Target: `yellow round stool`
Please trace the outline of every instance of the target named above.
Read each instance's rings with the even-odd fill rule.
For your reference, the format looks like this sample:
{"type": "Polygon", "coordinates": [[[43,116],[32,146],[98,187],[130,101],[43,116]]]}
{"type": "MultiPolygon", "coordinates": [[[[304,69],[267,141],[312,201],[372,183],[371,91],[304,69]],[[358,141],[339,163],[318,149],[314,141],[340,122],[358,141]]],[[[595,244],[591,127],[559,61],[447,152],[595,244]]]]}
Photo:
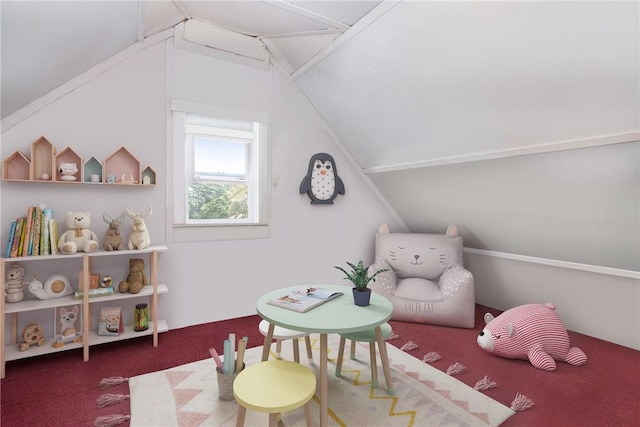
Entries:
{"type": "Polygon", "coordinates": [[[269,413],[269,426],[274,427],[278,425],[279,414],[296,409],[304,405],[306,422],[308,426],[313,426],[310,401],[316,390],[316,378],[313,371],[301,364],[289,361],[279,360],[270,360],[253,365],[240,372],[235,379],[233,385],[234,396],[239,405],[236,423],[237,427],[243,427],[247,408],[258,412],[269,413]]]}

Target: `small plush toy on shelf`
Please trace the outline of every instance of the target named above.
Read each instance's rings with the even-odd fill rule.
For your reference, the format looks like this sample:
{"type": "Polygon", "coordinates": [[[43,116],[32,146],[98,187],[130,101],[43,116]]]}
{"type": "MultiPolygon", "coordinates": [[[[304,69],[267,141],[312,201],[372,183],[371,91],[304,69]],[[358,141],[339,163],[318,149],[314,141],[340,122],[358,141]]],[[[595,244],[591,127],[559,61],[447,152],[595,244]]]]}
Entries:
{"type": "Polygon", "coordinates": [[[113,218],[105,213],[103,213],[103,221],[109,225],[103,243],[103,247],[108,251],[119,250],[123,250],[124,246],[123,241],[121,237],[119,228],[120,224],[124,221],[125,213],[122,213],[119,217],[113,218]]]}
{"type": "Polygon", "coordinates": [[[73,212],[69,211],[67,215],[66,225],[68,229],[60,237],[58,243],[58,247],[61,252],[65,254],[73,254],[77,252],[93,252],[97,250],[99,245],[97,235],[89,229],[90,223],[90,212],[77,211],[73,212]]]}
{"type": "Polygon", "coordinates": [[[144,218],[151,216],[152,210],[151,205],[144,210],[144,212],[137,213],[132,208],[128,207],[125,210],[126,215],[132,219],[133,219],[133,230],[129,237],[128,247],[130,250],[135,249],[140,250],[144,249],[150,245],[150,237],[144,218]]]}
{"type": "Polygon", "coordinates": [[[145,266],[143,259],[133,258],[129,260],[129,271],[126,280],[120,282],[118,289],[120,293],[124,293],[128,292],[132,294],[136,294],[140,292],[143,287],[149,283],[144,270],[145,266]]]}

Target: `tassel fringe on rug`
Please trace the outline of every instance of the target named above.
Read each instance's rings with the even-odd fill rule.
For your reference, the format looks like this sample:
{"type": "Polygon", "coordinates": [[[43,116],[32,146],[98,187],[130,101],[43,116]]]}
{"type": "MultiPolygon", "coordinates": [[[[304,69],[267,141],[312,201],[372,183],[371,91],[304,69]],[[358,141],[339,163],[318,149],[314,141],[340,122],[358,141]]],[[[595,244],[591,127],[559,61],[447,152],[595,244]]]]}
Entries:
{"type": "MultiPolygon", "coordinates": [[[[387,395],[385,387],[371,388],[368,346],[359,342],[355,361],[345,358],[341,377],[330,376],[330,394],[329,408],[334,418],[329,425],[369,425],[383,419],[387,420],[390,426],[418,425],[403,419],[409,416],[416,421],[437,425],[444,421],[439,417],[446,416],[449,422],[458,417],[461,424],[480,425],[499,425],[515,413],[531,408],[535,404],[527,396],[517,393],[510,407],[499,403],[484,395],[482,391],[497,387],[496,383],[487,376],[477,381],[473,388],[451,377],[467,371],[462,363],[453,363],[445,373],[428,365],[443,358],[436,352],[427,352],[421,360],[405,353],[419,347],[410,340],[399,349],[393,346],[387,347],[397,395],[387,395]],[[360,418],[353,418],[352,411],[358,407],[362,407],[360,418]],[[427,408],[433,405],[440,408],[437,413],[430,412],[427,408]],[[387,405],[392,403],[394,415],[391,419],[387,405]],[[431,403],[424,407],[414,403],[423,400],[431,403]],[[466,389],[477,395],[470,395],[466,389]]],[[[218,400],[214,364],[210,358],[166,370],[129,378],[116,376],[102,379],[97,386],[101,390],[127,383],[129,394],[104,393],[96,399],[96,406],[102,409],[128,401],[130,405],[129,414],[112,414],[96,417],[93,427],[114,427],[128,422],[131,427],[153,424],[155,417],[174,421],[173,425],[189,426],[194,425],[224,427],[234,425],[238,405],[234,402],[226,402],[218,400]],[[188,412],[182,415],[181,409],[172,402],[185,394],[176,382],[175,396],[171,383],[177,379],[194,394],[190,399],[188,412]],[[152,388],[156,404],[158,399],[164,403],[160,406],[146,400],[152,388]],[[200,420],[195,424],[190,424],[190,418],[195,415],[200,420]],[[206,407],[192,406],[197,402],[207,402],[206,407]]],[[[282,415],[285,425],[304,425],[304,417],[293,411],[282,415]]],[[[260,362],[261,346],[246,351],[245,359],[248,364],[260,362]]],[[[263,419],[259,413],[247,413],[257,418],[247,419],[247,425],[251,425],[252,420],[260,424],[263,419]]],[[[337,345],[337,338],[330,335],[330,356],[337,345]]],[[[282,359],[293,359],[286,349],[282,355],[282,359]]],[[[313,340],[314,350],[318,350],[318,339],[313,340]]],[[[308,365],[311,370],[318,371],[318,366],[308,365]]],[[[335,361],[330,359],[329,370],[335,361]]],[[[400,339],[396,336],[389,339],[400,339]]]]}

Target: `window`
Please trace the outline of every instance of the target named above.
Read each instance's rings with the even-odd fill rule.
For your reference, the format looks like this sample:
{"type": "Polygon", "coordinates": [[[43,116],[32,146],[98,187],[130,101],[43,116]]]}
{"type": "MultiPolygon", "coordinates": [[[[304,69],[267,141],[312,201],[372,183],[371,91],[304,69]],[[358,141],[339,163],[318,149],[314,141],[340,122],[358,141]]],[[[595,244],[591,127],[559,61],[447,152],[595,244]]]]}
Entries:
{"type": "Polygon", "coordinates": [[[257,120],[256,113],[246,112],[231,112],[211,107],[204,113],[198,108],[174,101],[173,124],[174,129],[173,184],[173,241],[191,241],[230,238],[263,237],[265,230],[256,232],[255,227],[264,229],[267,225],[268,189],[267,156],[268,152],[267,129],[266,120],[257,120]]]}

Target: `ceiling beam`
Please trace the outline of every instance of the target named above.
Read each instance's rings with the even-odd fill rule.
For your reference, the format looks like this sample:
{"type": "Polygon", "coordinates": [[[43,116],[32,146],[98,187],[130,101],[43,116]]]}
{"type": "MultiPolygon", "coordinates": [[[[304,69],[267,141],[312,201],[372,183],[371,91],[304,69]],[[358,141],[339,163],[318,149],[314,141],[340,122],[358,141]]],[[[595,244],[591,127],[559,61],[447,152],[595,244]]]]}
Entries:
{"type": "Polygon", "coordinates": [[[339,21],[333,19],[310,11],[282,0],[260,0],[263,2],[282,9],[323,24],[333,28],[345,31],[350,28],[350,26],[339,21]]]}

